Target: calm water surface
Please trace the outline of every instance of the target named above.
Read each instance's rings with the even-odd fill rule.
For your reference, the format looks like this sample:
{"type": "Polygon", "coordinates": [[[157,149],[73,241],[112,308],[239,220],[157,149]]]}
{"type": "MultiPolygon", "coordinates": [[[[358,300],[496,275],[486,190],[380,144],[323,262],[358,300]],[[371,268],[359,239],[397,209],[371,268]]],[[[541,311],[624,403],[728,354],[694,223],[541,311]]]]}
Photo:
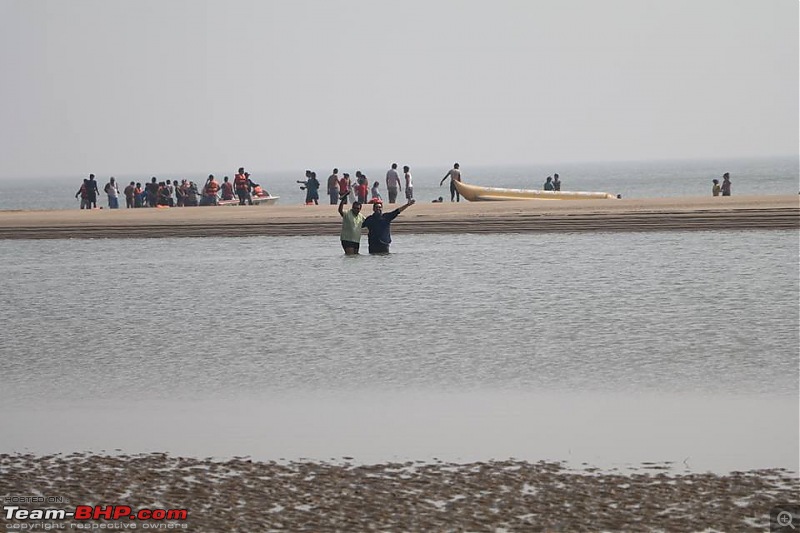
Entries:
{"type": "Polygon", "coordinates": [[[612,465],[648,460],[685,460],[694,468],[728,469],[781,466],[798,470],[798,238],[794,231],[605,234],[396,236],[391,256],[345,258],[335,238],[299,238],[7,241],[0,245],[1,390],[4,398],[0,452],[120,449],[131,452],[157,450],[198,455],[251,455],[262,458],[352,455],[364,460],[444,457],[467,460],[496,457],[547,458],[612,465]]]}

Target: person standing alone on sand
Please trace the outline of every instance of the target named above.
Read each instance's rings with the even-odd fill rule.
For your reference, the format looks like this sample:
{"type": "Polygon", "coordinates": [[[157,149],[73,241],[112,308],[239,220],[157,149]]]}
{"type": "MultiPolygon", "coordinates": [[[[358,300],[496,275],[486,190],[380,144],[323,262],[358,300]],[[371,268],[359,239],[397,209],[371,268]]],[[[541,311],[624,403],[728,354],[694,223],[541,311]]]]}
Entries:
{"type": "Polygon", "coordinates": [[[440,182],[440,188],[443,183],[449,176],[450,180],[450,184],[451,202],[453,202],[455,197],[456,201],[460,202],[460,194],[456,188],[455,182],[461,182],[461,173],[459,169],[459,163],[455,163],[453,169],[449,170],[447,174],[444,176],[440,182]]]}
{"type": "Polygon", "coordinates": [[[373,214],[366,218],[363,223],[363,226],[368,228],[368,242],[370,254],[384,254],[389,253],[389,246],[391,242],[390,226],[392,221],[401,213],[416,202],[412,198],[404,205],[387,214],[383,214],[383,205],[379,202],[373,203],[373,214]]]}
{"type": "Polygon", "coordinates": [[[400,183],[400,179],[396,170],[397,168],[397,164],[393,163],[387,172],[386,177],[386,181],[389,201],[390,205],[396,203],[398,191],[402,191],[402,187],[400,183]]]}
{"type": "Polygon", "coordinates": [[[731,196],[731,183],[729,173],[723,173],[723,181],[721,187],[722,196],[731,196]]]}
{"type": "Polygon", "coordinates": [[[347,201],[347,197],[348,193],[343,193],[340,197],[340,201],[338,207],[338,211],[342,219],[342,224],[340,236],[342,246],[346,255],[358,255],[360,246],[361,230],[365,217],[361,212],[362,203],[357,202],[353,202],[351,209],[344,213],[344,205],[347,201]]]}

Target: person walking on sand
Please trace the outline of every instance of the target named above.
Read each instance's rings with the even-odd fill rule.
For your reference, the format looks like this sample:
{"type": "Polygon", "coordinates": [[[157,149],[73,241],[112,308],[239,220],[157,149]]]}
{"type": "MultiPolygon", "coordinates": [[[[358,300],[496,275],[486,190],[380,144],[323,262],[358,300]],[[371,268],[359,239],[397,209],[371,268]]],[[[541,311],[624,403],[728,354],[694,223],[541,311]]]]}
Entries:
{"type": "Polygon", "coordinates": [[[297,183],[302,184],[301,189],[306,189],[306,194],[305,205],[318,205],[319,195],[318,191],[320,187],[320,183],[316,177],[316,173],[308,170],[306,172],[306,180],[304,181],[297,180],[297,183]]]}
{"type": "Polygon", "coordinates": [[[346,255],[357,255],[359,252],[362,226],[365,220],[365,216],[361,212],[362,204],[359,202],[353,202],[351,209],[346,212],[344,210],[344,206],[347,201],[347,193],[341,193],[338,208],[338,212],[342,218],[342,225],[340,234],[341,244],[346,255]]]}
{"type": "Polygon", "coordinates": [[[368,250],[370,254],[384,254],[389,253],[389,248],[391,241],[390,226],[392,221],[402,212],[415,203],[413,197],[404,205],[387,214],[383,214],[383,205],[379,202],[373,203],[373,214],[366,218],[362,225],[368,228],[368,250]]]}
{"type": "Polygon", "coordinates": [[[450,186],[451,202],[453,202],[455,197],[457,202],[460,202],[460,194],[455,186],[455,182],[461,182],[461,175],[459,163],[454,163],[453,169],[449,170],[440,182],[440,187],[449,176],[450,180],[450,186]]]}
{"type": "Polygon", "coordinates": [[[327,191],[329,195],[331,205],[336,205],[339,199],[339,185],[338,168],[334,168],[332,173],[329,177],[327,181],[327,191]]]}
{"type": "Polygon", "coordinates": [[[406,187],[406,191],[405,195],[408,201],[413,200],[413,180],[412,176],[410,172],[410,166],[404,166],[403,168],[404,174],[404,178],[406,187]]]}
{"type": "Polygon", "coordinates": [[[721,190],[718,179],[712,179],[712,197],[716,197],[720,196],[721,190]]]}
{"type": "Polygon", "coordinates": [[[393,163],[387,172],[386,177],[386,181],[389,201],[390,205],[396,203],[398,191],[402,191],[401,183],[397,171],[397,164],[393,163]]]}
{"type": "Polygon", "coordinates": [[[721,190],[722,196],[731,196],[731,183],[729,173],[723,173],[723,181],[721,186],[721,190]]]}
{"type": "Polygon", "coordinates": [[[553,178],[553,190],[557,192],[561,190],[561,182],[558,174],[556,173],[553,178]]]}

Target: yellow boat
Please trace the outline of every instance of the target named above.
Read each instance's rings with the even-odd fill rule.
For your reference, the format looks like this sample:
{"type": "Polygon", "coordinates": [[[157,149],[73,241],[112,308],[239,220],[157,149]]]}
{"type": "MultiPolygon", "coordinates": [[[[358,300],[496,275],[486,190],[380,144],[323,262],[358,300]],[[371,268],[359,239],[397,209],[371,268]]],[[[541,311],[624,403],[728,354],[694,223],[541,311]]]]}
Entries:
{"type": "Polygon", "coordinates": [[[506,188],[486,187],[466,184],[462,182],[454,181],[457,190],[466,200],[473,201],[497,201],[520,200],[574,200],[597,199],[617,199],[614,195],[603,192],[544,191],[540,190],[514,189],[506,188]]]}

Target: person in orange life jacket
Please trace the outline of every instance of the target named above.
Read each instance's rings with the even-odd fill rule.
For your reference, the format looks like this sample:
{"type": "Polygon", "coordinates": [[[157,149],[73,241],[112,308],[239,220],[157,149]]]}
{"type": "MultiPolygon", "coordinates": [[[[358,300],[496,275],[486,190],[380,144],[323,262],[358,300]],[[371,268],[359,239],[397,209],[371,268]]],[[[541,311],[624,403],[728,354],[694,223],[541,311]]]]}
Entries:
{"type": "Polygon", "coordinates": [[[218,205],[217,196],[219,189],[219,185],[216,181],[213,175],[209,175],[206,183],[203,189],[203,195],[200,202],[200,206],[218,205]]]}
{"type": "Polygon", "coordinates": [[[248,188],[247,179],[248,179],[243,167],[240,167],[234,179],[234,188],[239,199],[239,205],[244,205],[249,199],[252,205],[248,188]]]}
{"type": "Polygon", "coordinates": [[[234,197],[234,191],[233,184],[229,180],[228,176],[225,176],[221,185],[221,200],[232,200],[234,197]]]}

